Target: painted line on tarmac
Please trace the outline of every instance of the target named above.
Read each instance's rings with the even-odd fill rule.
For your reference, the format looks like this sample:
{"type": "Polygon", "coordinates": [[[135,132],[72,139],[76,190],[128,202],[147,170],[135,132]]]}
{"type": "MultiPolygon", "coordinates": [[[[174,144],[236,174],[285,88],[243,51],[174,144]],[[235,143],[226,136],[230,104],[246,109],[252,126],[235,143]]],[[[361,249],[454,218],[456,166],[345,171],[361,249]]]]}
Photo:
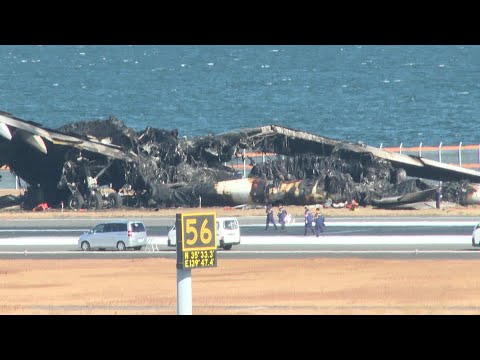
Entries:
{"type": "Polygon", "coordinates": [[[57,254],[65,255],[66,254],[72,255],[73,254],[81,256],[84,255],[92,255],[92,254],[100,256],[104,255],[109,256],[114,255],[123,256],[135,254],[147,254],[151,253],[160,254],[171,254],[175,252],[171,250],[167,251],[146,251],[142,250],[138,251],[129,250],[125,251],[110,250],[102,251],[84,251],[78,250],[56,251],[28,251],[0,251],[0,254],[12,254],[19,255],[19,254],[27,256],[29,255],[50,254],[52,255],[57,254]]]}
{"type": "Polygon", "coordinates": [[[317,254],[396,254],[400,253],[411,254],[426,254],[443,253],[448,254],[452,253],[473,254],[480,255],[480,251],[464,250],[425,250],[412,249],[408,250],[292,250],[294,251],[286,250],[263,250],[245,251],[241,251],[235,250],[228,253],[229,255],[242,254],[240,255],[249,254],[317,254]]]}
{"type": "Polygon", "coordinates": [[[36,233],[47,232],[86,232],[90,229],[0,229],[0,232],[8,233],[9,232],[32,232],[36,233]]]}
{"type": "Polygon", "coordinates": [[[471,245],[471,235],[430,235],[402,236],[398,235],[386,236],[330,236],[328,234],[318,237],[312,235],[306,236],[295,236],[267,237],[247,236],[241,237],[241,245],[279,245],[283,244],[294,245],[384,245],[395,245],[418,244],[460,244],[471,245]]]}
{"type": "MultiPolygon", "coordinates": [[[[363,226],[370,227],[374,226],[387,227],[411,226],[415,227],[424,226],[446,227],[457,226],[469,226],[474,227],[479,221],[333,221],[329,222],[328,219],[325,222],[326,226],[334,226],[338,227],[345,226],[355,226],[359,227],[363,226]]],[[[304,227],[305,225],[303,221],[288,224],[286,224],[286,227],[304,227]]],[[[265,227],[265,223],[261,224],[242,225],[248,227],[265,227]]],[[[268,228],[274,228],[271,224],[268,228]]],[[[278,222],[276,226],[279,226],[278,222]]]]}
{"type": "MultiPolygon", "coordinates": [[[[427,235],[405,236],[398,235],[386,236],[329,236],[328,233],[324,236],[316,237],[312,235],[304,236],[244,236],[241,237],[241,245],[397,245],[420,244],[456,244],[471,245],[471,235],[427,235]]],[[[15,238],[4,238],[0,239],[0,246],[5,245],[78,245],[78,237],[17,237],[15,238]]],[[[152,236],[150,244],[163,245],[167,245],[167,236],[152,236]]]]}
{"type": "MultiPolygon", "coordinates": [[[[302,254],[306,255],[311,254],[417,254],[470,254],[480,256],[480,251],[464,250],[425,250],[411,249],[409,250],[262,250],[240,251],[236,250],[230,251],[222,251],[222,255],[229,256],[255,254],[291,254],[302,254]]],[[[156,251],[152,252],[140,251],[79,251],[0,251],[0,254],[5,255],[23,255],[26,257],[34,255],[70,255],[74,254],[80,256],[84,255],[113,256],[123,256],[135,254],[148,254],[150,253],[162,255],[174,253],[171,251],[156,251]]]]}
{"type": "Polygon", "coordinates": [[[49,237],[43,236],[41,237],[27,237],[5,238],[0,238],[0,245],[78,245],[78,237],[49,237]]]}

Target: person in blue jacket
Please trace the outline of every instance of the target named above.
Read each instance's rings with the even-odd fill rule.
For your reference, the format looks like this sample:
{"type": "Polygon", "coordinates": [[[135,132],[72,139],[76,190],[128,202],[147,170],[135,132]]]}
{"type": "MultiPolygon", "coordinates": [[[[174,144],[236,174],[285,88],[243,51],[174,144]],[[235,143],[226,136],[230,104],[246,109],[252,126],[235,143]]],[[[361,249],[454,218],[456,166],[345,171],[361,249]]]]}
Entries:
{"type": "Polygon", "coordinates": [[[277,226],[275,222],[274,216],[274,212],[272,207],[270,206],[272,205],[268,205],[266,208],[266,212],[267,216],[266,221],[266,226],[265,231],[268,230],[270,222],[271,223],[272,223],[275,229],[276,230],[277,230],[277,226]]]}
{"type": "Polygon", "coordinates": [[[441,209],[442,194],[442,187],[441,182],[436,191],[436,207],[437,209],[441,209]]]}
{"type": "Polygon", "coordinates": [[[314,232],[313,223],[314,219],[313,215],[310,210],[306,213],[305,220],[305,225],[304,236],[305,234],[305,237],[310,230],[313,236],[314,232]]]}
{"type": "Polygon", "coordinates": [[[305,219],[309,211],[309,209],[307,205],[305,205],[304,209],[304,213],[305,219]]]}
{"type": "Polygon", "coordinates": [[[325,222],[325,218],[323,214],[321,213],[319,208],[317,208],[316,211],[314,219],[315,223],[315,232],[317,238],[321,233],[323,237],[323,235],[324,231],[326,227],[325,222]]]}

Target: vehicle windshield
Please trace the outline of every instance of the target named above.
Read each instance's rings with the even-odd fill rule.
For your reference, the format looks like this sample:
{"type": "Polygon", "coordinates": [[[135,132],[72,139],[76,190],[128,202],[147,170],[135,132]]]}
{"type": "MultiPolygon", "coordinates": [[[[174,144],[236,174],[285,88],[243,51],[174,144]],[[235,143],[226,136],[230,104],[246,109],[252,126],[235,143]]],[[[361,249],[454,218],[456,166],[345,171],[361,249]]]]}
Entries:
{"type": "Polygon", "coordinates": [[[90,231],[93,233],[99,233],[103,232],[104,228],[104,224],[100,224],[96,226],[90,231]]]}
{"type": "Polygon", "coordinates": [[[226,229],[233,230],[238,228],[238,224],[236,220],[226,220],[224,223],[224,228],[226,229]]]}
{"type": "Polygon", "coordinates": [[[133,233],[134,232],[145,232],[145,228],[143,223],[132,223],[131,225],[133,233]]]}

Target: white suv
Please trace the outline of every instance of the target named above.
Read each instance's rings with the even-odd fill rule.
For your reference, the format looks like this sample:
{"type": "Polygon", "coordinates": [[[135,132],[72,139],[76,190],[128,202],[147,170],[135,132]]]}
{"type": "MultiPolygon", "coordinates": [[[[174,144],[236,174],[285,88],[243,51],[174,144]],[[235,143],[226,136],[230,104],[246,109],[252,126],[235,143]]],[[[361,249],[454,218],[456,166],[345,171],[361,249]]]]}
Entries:
{"type": "MultiPolygon", "coordinates": [[[[233,247],[231,246],[240,244],[240,229],[239,224],[237,218],[231,217],[216,217],[216,231],[217,235],[216,242],[217,246],[226,250],[229,250],[233,247]]],[[[167,240],[168,246],[176,246],[176,228],[174,225],[169,231],[167,236],[167,240]]]]}
{"type": "Polygon", "coordinates": [[[140,250],[147,242],[147,234],[143,222],[139,221],[120,220],[102,223],[97,225],[89,231],[81,235],[78,241],[78,247],[84,251],[89,251],[95,249],[116,249],[122,251],[129,249],[140,250]]]}

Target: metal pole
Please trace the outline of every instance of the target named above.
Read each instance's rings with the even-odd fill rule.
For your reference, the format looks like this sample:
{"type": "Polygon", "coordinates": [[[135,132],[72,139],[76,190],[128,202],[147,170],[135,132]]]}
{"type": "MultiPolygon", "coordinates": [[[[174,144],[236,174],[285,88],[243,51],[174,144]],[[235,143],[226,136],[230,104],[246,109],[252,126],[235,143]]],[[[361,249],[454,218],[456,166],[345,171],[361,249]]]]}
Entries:
{"type": "Polygon", "coordinates": [[[243,178],[246,178],[246,153],[244,148],[243,151],[243,178]]]}
{"type": "Polygon", "coordinates": [[[419,146],[419,157],[421,157],[421,153],[422,141],[419,146]]]}
{"type": "Polygon", "coordinates": [[[181,247],[182,245],[182,229],[181,214],[176,214],[176,220],[175,224],[176,228],[176,237],[177,241],[176,245],[177,265],[177,315],[192,315],[192,296],[191,273],[191,269],[189,268],[184,269],[183,266],[180,266],[178,256],[182,255],[181,247]]]}
{"type": "MultiPolygon", "coordinates": [[[[383,145],[383,143],[381,143],[379,148],[382,149],[383,145]]],[[[479,150],[480,152],[480,149],[479,150]]]]}
{"type": "Polygon", "coordinates": [[[177,269],[177,315],[192,315],[192,296],[191,273],[191,269],[177,269]]]}
{"type": "Polygon", "coordinates": [[[442,162],[441,153],[442,141],[439,145],[439,162],[442,162]]]}
{"type": "Polygon", "coordinates": [[[462,164],[461,154],[461,150],[462,142],[460,142],[459,147],[458,154],[459,162],[459,166],[463,165],[462,164]]]}
{"type": "Polygon", "coordinates": [[[202,206],[202,199],[200,195],[199,197],[199,208],[203,207],[202,206]]]}
{"type": "Polygon", "coordinates": [[[399,149],[399,153],[401,154],[402,153],[402,149],[403,143],[401,143],[399,149]]]}
{"type": "Polygon", "coordinates": [[[17,191],[18,187],[18,177],[19,176],[15,175],[15,188],[17,191]]]}

